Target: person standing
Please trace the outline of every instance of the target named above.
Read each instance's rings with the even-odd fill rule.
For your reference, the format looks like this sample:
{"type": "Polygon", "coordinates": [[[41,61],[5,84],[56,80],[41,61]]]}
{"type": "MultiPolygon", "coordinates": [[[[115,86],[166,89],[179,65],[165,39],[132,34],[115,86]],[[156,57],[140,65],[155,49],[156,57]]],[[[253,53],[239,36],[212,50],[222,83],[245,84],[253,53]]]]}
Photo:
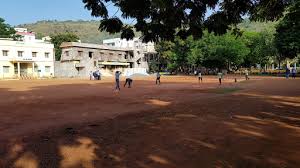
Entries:
{"type": "Polygon", "coordinates": [[[101,74],[100,70],[97,70],[96,72],[97,76],[97,80],[101,80],[101,74]]]}
{"type": "Polygon", "coordinates": [[[223,73],[220,71],[217,75],[217,76],[219,80],[219,85],[223,84],[222,83],[223,73]]]}
{"type": "Polygon", "coordinates": [[[159,72],[157,72],[156,75],[156,85],[159,84],[160,86],[160,80],[161,76],[159,72]]]}
{"type": "Polygon", "coordinates": [[[199,71],[198,76],[198,80],[199,84],[201,80],[201,84],[203,80],[201,71],[199,71]]]}
{"type": "Polygon", "coordinates": [[[94,79],[93,72],[94,71],[90,71],[89,76],[90,76],[90,80],[93,80],[94,79]]]}
{"type": "Polygon", "coordinates": [[[290,70],[287,66],[286,68],[286,79],[288,79],[290,75],[290,70]]]}
{"type": "Polygon", "coordinates": [[[296,67],[293,67],[291,73],[292,71],[292,78],[295,79],[296,78],[296,74],[297,72],[296,67]]]}
{"type": "Polygon", "coordinates": [[[249,71],[246,69],[244,73],[245,73],[245,79],[248,80],[249,80],[249,71]]]}
{"type": "Polygon", "coordinates": [[[116,71],[115,74],[115,79],[116,85],[115,89],[120,91],[120,78],[121,72],[120,71],[116,71]]]}

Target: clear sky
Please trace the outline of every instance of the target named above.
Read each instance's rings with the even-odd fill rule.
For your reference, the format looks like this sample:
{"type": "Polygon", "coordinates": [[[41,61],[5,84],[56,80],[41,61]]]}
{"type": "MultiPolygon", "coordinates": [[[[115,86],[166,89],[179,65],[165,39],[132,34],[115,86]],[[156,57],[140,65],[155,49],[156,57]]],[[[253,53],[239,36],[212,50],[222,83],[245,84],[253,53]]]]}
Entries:
{"type": "MultiPolygon", "coordinates": [[[[80,0],[1,0],[0,5],[0,17],[6,20],[6,24],[7,23],[13,26],[26,23],[33,23],[37,21],[46,20],[88,20],[99,20],[99,18],[92,17],[87,9],[84,8],[84,3],[80,0]]],[[[113,5],[109,5],[108,8],[109,14],[110,16],[115,14],[117,10],[113,5]]],[[[130,20],[123,20],[128,23],[132,23],[132,19],[130,20]]],[[[212,10],[209,10],[207,14],[211,14],[212,10]]],[[[121,12],[117,12],[117,16],[120,16],[121,12]]]]}
{"type": "MultiPolygon", "coordinates": [[[[100,18],[95,18],[91,16],[89,11],[85,9],[82,0],[1,0],[0,7],[0,17],[5,19],[7,23],[13,26],[20,24],[27,23],[31,23],[42,20],[80,20],[78,19],[87,20],[97,20],[100,18]]],[[[113,14],[117,10],[111,5],[109,8],[109,12],[113,14]]]]}

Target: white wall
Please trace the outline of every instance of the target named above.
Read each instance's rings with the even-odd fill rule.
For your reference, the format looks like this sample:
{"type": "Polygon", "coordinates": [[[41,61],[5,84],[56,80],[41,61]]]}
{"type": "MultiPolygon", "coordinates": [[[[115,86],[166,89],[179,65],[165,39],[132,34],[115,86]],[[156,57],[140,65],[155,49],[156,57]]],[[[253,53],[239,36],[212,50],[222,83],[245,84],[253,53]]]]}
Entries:
{"type": "Polygon", "coordinates": [[[12,71],[14,73],[13,62],[29,63],[34,62],[37,66],[38,64],[38,68],[41,72],[38,74],[41,76],[50,76],[50,74],[54,75],[54,46],[53,44],[38,42],[31,41],[31,42],[16,41],[6,40],[0,40],[0,72],[0,78],[3,77],[3,66],[5,66],[10,63],[12,71]],[[45,66],[51,66],[50,72],[49,73],[45,72],[45,66]],[[23,57],[18,57],[18,51],[23,51],[23,57]],[[9,51],[8,52],[8,56],[3,56],[3,50],[9,51]],[[32,57],[32,52],[37,52],[37,56],[36,57],[32,57]],[[49,58],[45,58],[45,53],[49,53],[49,58]]]}

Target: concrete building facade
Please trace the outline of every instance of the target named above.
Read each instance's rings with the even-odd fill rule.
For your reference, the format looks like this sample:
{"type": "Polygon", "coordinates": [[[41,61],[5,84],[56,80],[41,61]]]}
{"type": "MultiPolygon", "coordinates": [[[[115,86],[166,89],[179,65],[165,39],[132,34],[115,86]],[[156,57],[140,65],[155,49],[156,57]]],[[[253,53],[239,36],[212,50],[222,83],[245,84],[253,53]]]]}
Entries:
{"type": "Polygon", "coordinates": [[[135,57],[135,63],[133,68],[146,68],[147,72],[149,69],[149,62],[155,58],[157,54],[155,50],[155,44],[152,42],[145,43],[139,38],[134,38],[133,40],[129,40],[118,38],[113,38],[115,39],[111,39],[103,40],[103,44],[107,46],[120,48],[130,50],[132,50],[135,57]]]}
{"type": "Polygon", "coordinates": [[[20,41],[15,41],[11,39],[0,39],[0,78],[21,78],[42,77],[49,77],[53,76],[54,72],[54,45],[40,40],[35,40],[35,34],[27,31],[27,29],[16,29],[18,34],[22,36],[20,41]]]}
{"type": "Polygon", "coordinates": [[[119,48],[106,46],[102,45],[83,43],[75,42],[69,42],[61,44],[62,51],[61,60],[56,62],[55,75],[58,77],[88,77],[91,71],[101,70],[101,73],[106,76],[109,76],[113,74],[115,70],[125,71],[124,69],[133,67],[135,58],[134,59],[133,51],[119,48]]]}
{"type": "Polygon", "coordinates": [[[116,39],[103,40],[103,45],[93,44],[74,42],[63,43],[61,46],[62,50],[61,60],[55,63],[55,76],[60,77],[88,77],[91,71],[100,70],[103,76],[112,76],[116,70],[123,72],[123,74],[134,73],[147,74],[149,67],[147,58],[149,54],[156,54],[154,47],[154,45],[142,43],[138,38],[130,41],[124,40],[118,38],[116,39]]]}

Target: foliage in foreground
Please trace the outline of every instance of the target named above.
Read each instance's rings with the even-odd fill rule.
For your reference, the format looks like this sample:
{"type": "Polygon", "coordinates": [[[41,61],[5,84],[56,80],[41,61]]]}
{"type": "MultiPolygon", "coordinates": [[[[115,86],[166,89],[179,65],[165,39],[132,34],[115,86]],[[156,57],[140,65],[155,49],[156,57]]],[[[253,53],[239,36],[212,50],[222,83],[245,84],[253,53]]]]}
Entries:
{"type": "Polygon", "coordinates": [[[273,21],[282,17],[285,10],[293,0],[234,0],[236,1],[230,0],[82,0],[86,8],[91,11],[92,16],[101,18],[100,30],[112,33],[121,33],[121,36],[127,39],[132,39],[134,36],[134,29],[141,32],[144,41],[154,41],[156,42],[164,40],[169,41],[173,41],[177,37],[184,39],[191,35],[196,39],[201,38],[205,30],[219,34],[226,34],[226,32],[234,26],[243,21],[243,15],[249,15],[252,20],[268,20],[273,21]],[[110,16],[108,10],[108,6],[112,5],[118,9],[114,15],[110,16]],[[129,26],[123,23],[122,18],[131,19],[135,22],[133,26],[129,26]],[[216,11],[211,13],[206,12],[210,10],[216,11]],[[121,14],[116,15],[119,11],[121,14]]]}

